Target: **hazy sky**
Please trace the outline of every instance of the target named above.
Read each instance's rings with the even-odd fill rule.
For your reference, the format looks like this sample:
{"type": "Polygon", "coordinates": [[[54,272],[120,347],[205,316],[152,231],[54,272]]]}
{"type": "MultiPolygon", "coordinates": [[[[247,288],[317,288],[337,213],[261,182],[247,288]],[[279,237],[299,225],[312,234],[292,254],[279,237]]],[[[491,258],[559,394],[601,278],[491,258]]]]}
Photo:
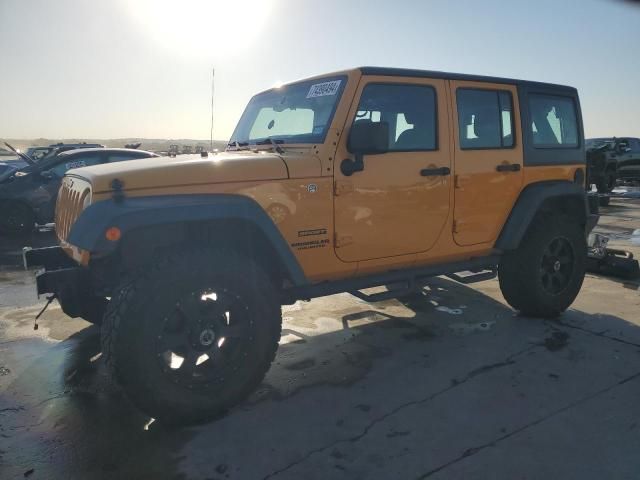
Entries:
{"type": "Polygon", "coordinates": [[[394,0],[100,0],[0,0],[0,138],[106,138],[129,137],[166,138],[209,138],[211,67],[216,67],[215,138],[227,139],[251,95],[281,82],[360,65],[396,66],[513,77],[572,85],[579,88],[587,136],[632,135],[640,137],[640,5],[614,0],[394,0]]]}

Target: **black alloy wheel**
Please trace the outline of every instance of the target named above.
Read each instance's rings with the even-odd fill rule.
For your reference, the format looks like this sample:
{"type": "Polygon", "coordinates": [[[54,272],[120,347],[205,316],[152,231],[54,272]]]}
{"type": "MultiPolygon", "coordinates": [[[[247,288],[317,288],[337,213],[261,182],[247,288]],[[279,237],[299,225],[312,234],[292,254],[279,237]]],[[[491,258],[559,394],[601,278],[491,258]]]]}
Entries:
{"type": "Polygon", "coordinates": [[[232,373],[241,358],[247,356],[247,350],[252,340],[250,332],[253,321],[248,314],[248,307],[243,301],[240,295],[227,291],[198,290],[182,297],[176,304],[172,312],[163,320],[161,330],[157,338],[156,346],[158,358],[165,373],[173,382],[192,388],[207,387],[214,383],[225,381],[225,376],[232,373]]]}
{"type": "Polygon", "coordinates": [[[547,292],[553,295],[557,295],[566,289],[569,284],[572,277],[574,265],[574,254],[570,243],[567,239],[560,237],[554,238],[544,251],[540,267],[541,279],[543,287],[547,292]]]}

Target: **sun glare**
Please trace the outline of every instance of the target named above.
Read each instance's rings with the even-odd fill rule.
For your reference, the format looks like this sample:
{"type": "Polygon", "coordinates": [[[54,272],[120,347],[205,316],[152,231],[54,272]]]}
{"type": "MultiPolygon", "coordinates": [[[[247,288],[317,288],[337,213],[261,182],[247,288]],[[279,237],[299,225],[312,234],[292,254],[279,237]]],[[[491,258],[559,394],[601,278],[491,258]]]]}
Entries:
{"type": "Polygon", "coordinates": [[[125,8],[156,42],[181,54],[206,59],[214,59],[236,54],[250,46],[260,33],[273,4],[272,0],[121,0],[125,8]]]}

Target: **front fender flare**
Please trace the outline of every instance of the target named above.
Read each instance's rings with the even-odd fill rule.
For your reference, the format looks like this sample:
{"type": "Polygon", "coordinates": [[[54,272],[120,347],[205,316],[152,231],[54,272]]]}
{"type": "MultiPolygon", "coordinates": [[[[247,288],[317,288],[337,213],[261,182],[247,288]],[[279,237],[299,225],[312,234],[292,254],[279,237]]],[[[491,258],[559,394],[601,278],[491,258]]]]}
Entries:
{"type": "Polygon", "coordinates": [[[91,205],[84,210],[72,227],[67,240],[70,244],[92,253],[105,254],[113,252],[117,246],[117,242],[110,242],[105,237],[106,230],[111,227],[118,227],[123,235],[135,229],[172,223],[191,222],[202,222],[216,220],[238,220],[250,222],[264,233],[276,252],[294,285],[305,285],[307,281],[301,268],[289,246],[274,223],[257,202],[247,196],[217,194],[215,195],[173,195],[124,198],[104,200],[91,205]]]}

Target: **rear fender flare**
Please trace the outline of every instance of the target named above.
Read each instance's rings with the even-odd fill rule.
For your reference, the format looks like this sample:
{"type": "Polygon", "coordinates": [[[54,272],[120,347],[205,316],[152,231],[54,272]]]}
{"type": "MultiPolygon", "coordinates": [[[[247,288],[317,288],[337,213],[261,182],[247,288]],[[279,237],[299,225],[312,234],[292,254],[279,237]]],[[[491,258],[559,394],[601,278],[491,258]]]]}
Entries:
{"type": "Polygon", "coordinates": [[[533,220],[545,202],[549,200],[557,200],[575,198],[581,207],[575,214],[581,225],[586,225],[589,214],[588,200],[583,185],[567,181],[554,181],[550,182],[541,182],[528,185],[521,193],[507,220],[495,245],[496,250],[514,250],[519,246],[533,220]]]}

